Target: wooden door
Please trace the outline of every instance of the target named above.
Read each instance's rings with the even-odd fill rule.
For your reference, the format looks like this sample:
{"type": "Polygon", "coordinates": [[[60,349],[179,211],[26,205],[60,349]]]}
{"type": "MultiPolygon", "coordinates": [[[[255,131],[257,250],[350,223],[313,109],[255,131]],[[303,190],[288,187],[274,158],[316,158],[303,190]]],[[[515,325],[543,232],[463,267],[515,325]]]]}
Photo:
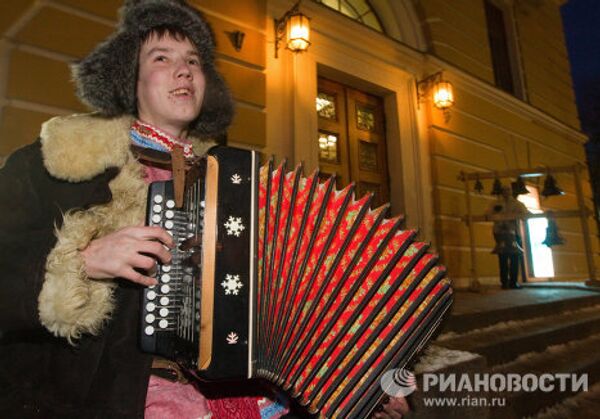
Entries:
{"type": "Polygon", "coordinates": [[[336,172],[338,187],[342,187],[351,182],[356,183],[357,198],[369,192],[375,193],[372,208],[389,201],[389,186],[387,172],[387,157],[385,139],[385,125],[382,99],[327,79],[319,78],[317,99],[319,163],[323,178],[336,172]]]}

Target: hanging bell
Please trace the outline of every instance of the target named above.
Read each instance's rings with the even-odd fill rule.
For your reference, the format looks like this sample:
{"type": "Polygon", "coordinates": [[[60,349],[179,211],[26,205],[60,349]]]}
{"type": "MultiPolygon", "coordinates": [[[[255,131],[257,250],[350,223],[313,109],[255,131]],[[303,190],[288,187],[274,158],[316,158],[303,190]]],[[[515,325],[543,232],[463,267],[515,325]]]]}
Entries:
{"type": "Polygon", "coordinates": [[[482,183],[479,178],[478,176],[477,178],[474,186],[474,190],[479,194],[480,194],[483,192],[484,188],[482,183]]]}
{"type": "Polygon", "coordinates": [[[553,218],[548,218],[548,224],[546,233],[546,237],[542,243],[543,244],[549,247],[556,245],[560,245],[564,244],[565,240],[558,233],[558,228],[556,222],[553,218]]]}
{"type": "Polygon", "coordinates": [[[564,195],[564,191],[558,187],[558,186],[555,179],[552,175],[548,175],[545,180],[544,183],[544,187],[541,193],[544,197],[555,196],[560,195],[564,195]]]}
{"type": "Polygon", "coordinates": [[[512,188],[513,196],[516,196],[515,197],[519,195],[528,194],[529,192],[521,176],[519,176],[516,181],[511,184],[512,188]]]}
{"type": "Polygon", "coordinates": [[[503,191],[503,186],[499,179],[495,177],[491,193],[493,195],[502,195],[503,191]]]}

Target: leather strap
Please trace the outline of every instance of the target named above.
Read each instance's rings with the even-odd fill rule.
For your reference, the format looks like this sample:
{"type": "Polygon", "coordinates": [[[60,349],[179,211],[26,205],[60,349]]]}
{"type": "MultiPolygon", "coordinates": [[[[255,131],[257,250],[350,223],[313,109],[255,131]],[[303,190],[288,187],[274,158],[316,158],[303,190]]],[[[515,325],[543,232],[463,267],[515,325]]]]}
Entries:
{"type": "Polygon", "coordinates": [[[175,208],[182,208],[184,203],[185,181],[185,176],[186,172],[185,167],[185,161],[183,148],[181,146],[175,145],[171,153],[172,167],[174,191],[175,203],[175,208]]]}
{"type": "Polygon", "coordinates": [[[132,152],[136,158],[161,165],[166,168],[170,168],[171,164],[171,154],[167,153],[156,150],[151,149],[142,147],[132,144],[130,147],[132,152]]]}
{"type": "Polygon", "coordinates": [[[161,358],[157,358],[155,357],[152,362],[151,373],[160,377],[168,380],[174,382],[181,382],[179,383],[187,384],[189,381],[183,372],[181,367],[176,363],[172,361],[161,358]]]}

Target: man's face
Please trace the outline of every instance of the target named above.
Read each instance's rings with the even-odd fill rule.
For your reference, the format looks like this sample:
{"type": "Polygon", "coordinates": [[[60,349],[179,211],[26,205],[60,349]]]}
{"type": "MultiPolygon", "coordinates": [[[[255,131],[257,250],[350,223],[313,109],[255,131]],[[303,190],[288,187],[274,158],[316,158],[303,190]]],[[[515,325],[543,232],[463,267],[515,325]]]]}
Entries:
{"type": "Polygon", "coordinates": [[[186,38],[180,41],[167,34],[161,38],[153,33],[141,47],[139,58],[139,66],[137,86],[138,116],[141,121],[154,125],[172,135],[181,136],[190,123],[199,115],[203,100],[205,89],[205,78],[201,68],[200,58],[193,44],[186,38]]]}

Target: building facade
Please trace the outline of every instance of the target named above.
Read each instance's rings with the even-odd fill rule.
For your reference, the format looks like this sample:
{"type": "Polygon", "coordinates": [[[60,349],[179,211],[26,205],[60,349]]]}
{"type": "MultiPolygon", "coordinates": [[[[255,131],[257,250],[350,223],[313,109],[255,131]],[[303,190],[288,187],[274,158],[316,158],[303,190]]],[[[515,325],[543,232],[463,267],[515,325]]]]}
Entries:
{"type": "MultiPolygon", "coordinates": [[[[299,10],[311,19],[310,46],[306,52],[294,53],[281,46],[276,52],[274,21],[293,6],[292,0],[191,0],[211,21],[217,41],[218,64],[236,99],[236,118],[228,134],[229,145],[254,148],[293,165],[303,161],[306,174],[319,165],[325,173],[337,173],[341,185],[354,180],[360,193],[374,191],[377,201],[391,201],[392,214],[404,214],[407,228],[419,228],[420,238],[431,242],[458,287],[468,287],[472,273],[472,258],[468,228],[464,220],[467,213],[464,183],[459,178],[461,172],[482,172],[585,164],[584,136],[580,131],[559,10],[562,0],[303,0],[299,10]],[[433,104],[428,91],[420,95],[416,83],[437,72],[454,86],[455,105],[442,111],[433,104]]],[[[54,115],[86,111],[72,93],[68,64],[83,56],[98,42],[113,31],[122,0],[4,0],[0,20],[0,159],[38,135],[40,123],[54,115]]],[[[584,280],[589,278],[582,224],[578,218],[562,218],[555,220],[566,243],[553,249],[554,280],[584,280]]],[[[474,223],[475,258],[479,280],[485,284],[497,284],[498,271],[490,222],[474,223]]],[[[527,181],[541,210],[575,209],[578,203],[572,175],[555,174],[565,196],[537,200],[534,193],[542,188],[540,180],[527,181]]],[[[471,196],[472,214],[483,214],[495,198],[489,194],[492,184],[486,180],[483,193],[471,196]]],[[[594,265],[600,265],[596,224],[588,219],[594,265]]],[[[584,202],[588,208],[593,208],[587,170],[582,170],[584,202]]]]}

